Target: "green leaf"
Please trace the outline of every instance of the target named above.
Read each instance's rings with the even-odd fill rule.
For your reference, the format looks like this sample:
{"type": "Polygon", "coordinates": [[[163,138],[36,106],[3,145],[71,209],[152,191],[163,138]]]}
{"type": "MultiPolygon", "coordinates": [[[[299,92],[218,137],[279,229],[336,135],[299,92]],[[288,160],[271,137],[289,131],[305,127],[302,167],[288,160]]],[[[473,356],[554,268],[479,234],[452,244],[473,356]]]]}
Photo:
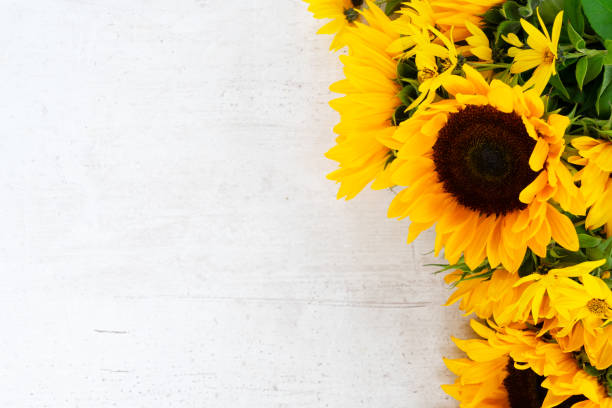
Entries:
{"type": "Polygon", "coordinates": [[[499,8],[495,7],[488,9],[483,15],[483,18],[486,22],[496,26],[500,23],[505,20],[505,18],[502,14],[499,8]]]}
{"type": "Polygon", "coordinates": [[[388,0],[386,3],[385,14],[390,15],[399,8],[403,0],[388,0]]]}
{"type": "Polygon", "coordinates": [[[519,12],[519,4],[511,0],[510,1],[506,1],[503,5],[502,9],[504,14],[507,19],[512,20],[519,20],[522,16],[519,12]]]}
{"type": "Polygon", "coordinates": [[[601,71],[603,67],[604,58],[607,56],[603,54],[599,54],[592,57],[588,57],[588,65],[586,73],[584,80],[584,86],[590,82],[598,76],[601,71]]]}
{"type": "Polygon", "coordinates": [[[596,369],[596,368],[589,364],[584,364],[583,367],[584,371],[588,374],[594,377],[598,377],[604,373],[604,372],[605,371],[596,369]]]}
{"type": "Polygon", "coordinates": [[[518,33],[521,27],[519,22],[517,21],[505,21],[500,24],[499,25],[497,29],[497,37],[499,38],[503,33],[503,35],[507,35],[512,32],[513,33],[518,33]]]}
{"type": "MultiPolygon", "coordinates": [[[[404,121],[410,118],[414,112],[416,110],[414,109],[409,110],[411,111],[407,111],[407,106],[405,105],[400,105],[395,111],[392,119],[394,127],[395,126],[397,126],[404,121]]],[[[391,161],[396,157],[394,156],[390,157],[391,161]]],[[[390,153],[393,152],[391,149],[390,153]]]]}
{"type": "Polygon", "coordinates": [[[413,60],[403,60],[397,64],[397,73],[399,78],[402,79],[413,78],[417,76],[418,70],[413,60]]]}
{"type": "Polygon", "coordinates": [[[582,0],[584,12],[592,27],[595,31],[598,34],[602,37],[607,39],[612,38],[612,0],[582,0]]]}
{"type": "Polygon", "coordinates": [[[581,5],[581,0],[565,0],[564,8],[565,14],[570,23],[577,33],[582,34],[584,33],[584,16],[581,5]]]}
{"type": "Polygon", "coordinates": [[[604,43],[607,53],[604,59],[604,65],[612,65],[612,39],[606,39],[604,43]]]}
{"type": "Polygon", "coordinates": [[[586,234],[578,234],[579,244],[580,248],[593,248],[597,246],[602,242],[601,238],[596,237],[586,234]]]}
{"type": "Polygon", "coordinates": [[[545,24],[552,24],[552,23],[559,12],[564,9],[564,0],[547,0],[542,2],[539,8],[540,15],[545,24]]]}
{"type": "Polygon", "coordinates": [[[518,11],[522,18],[526,18],[531,16],[533,14],[533,10],[531,7],[527,6],[521,6],[518,11]]]}
{"type": "Polygon", "coordinates": [[[604,258],[604,254],[602,250],[596,247],[594,248],[588,248],[587,247],[586,252],[588,259],[593,260],[599,260],[604,258]]]}
{"type": "Polygon", "coordinates": [[[402,102],[404,105],[409,106],[415,98],[416,98],[417,94],[416,90],[410,85],[406,85],[408,86],[404,86],[398,95],[398,97],[402,102]]]}
{"type": "Polygon", "coordinates": [[[612,65],[606,65],[604,71],[603,79],[599,90],[596,102],[596,108],[597,114],[601,117],[607,117],[610,113],[611,110],[610,105],[612,102],[612,65]]]}
{"type": "Polygon", "coordinates": [[[585,49],[585,41],[581,36],[574,28],[570,22],[567,26],[567,30],[569,38],[571,42],[577,50],[581,50],[585,49]]]}
{"type": "Polygon", "coordinates": [[[575,76],[580,90],[582,90],[583,85],[587,70],[588,66],[588,61],[587,57],[583,57],[578,60],[578,61],[576,65],[575,76]]]}
{"type": "Polygon", "coordinates": [[[567,90],[561,81],[559,77],[559,75],[555,75],[551,76],[550,81],[549,81],[552,86],[561,92],[562,96],[564,96],[567,100],[571,99],[569,94],[567,90]]]}

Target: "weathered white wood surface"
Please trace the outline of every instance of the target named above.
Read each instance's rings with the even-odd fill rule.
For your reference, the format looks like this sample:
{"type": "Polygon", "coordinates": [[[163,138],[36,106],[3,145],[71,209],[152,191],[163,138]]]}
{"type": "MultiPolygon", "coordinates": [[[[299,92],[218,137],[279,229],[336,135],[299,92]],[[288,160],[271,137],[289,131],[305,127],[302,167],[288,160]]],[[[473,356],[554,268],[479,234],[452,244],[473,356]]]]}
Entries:
{"type": "Polygon", "coordinates": [[[3,278],[0,292],[0,407],[46,407],[357,408],[456,407],[438,386],[453,379],[442,364],[441,355],[458,355],[448,336],[468,333],[457,309],[440,306],[450,292],[429,266],[433,233],[426,233],[411,248],[405,244],[407,224],[384,217],[392,192],[366,192],[351,202],[335,201],[336,186],[323,177],[335,166],[322,155],[333,143],[331,129],[338,117],[327,105],[329,84],[342,76],[337,57],[327,52],[329,38],[313,36],[320,22],[313,20],[300,0],[0,0],[0,31],[2,35],[0,171],[1,206],[0,263],[3,278]]]}

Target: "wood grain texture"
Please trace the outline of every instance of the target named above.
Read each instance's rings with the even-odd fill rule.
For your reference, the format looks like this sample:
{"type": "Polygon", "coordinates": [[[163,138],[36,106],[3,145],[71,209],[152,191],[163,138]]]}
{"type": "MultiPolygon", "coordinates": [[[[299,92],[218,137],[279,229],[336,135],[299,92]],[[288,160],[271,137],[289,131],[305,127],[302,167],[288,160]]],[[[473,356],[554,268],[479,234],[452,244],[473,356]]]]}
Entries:
{"type": "Polygon", "coordinates": [[[455,403],[441,391],[438,385],[452,380],[440,357],[458,355],[448,336],[468,333],[457,309],[441,307],[450,292],[429,266],[434,234],[427,232],[412,246],[405,245],[408,224],[384,217],[393,193],[367,191],[351,202],[335,201],[336,186],[323,177],[335,167],[322,154],[333,144],[336,115],[327,105],[329,83],[342,77],[339,62],[327,49],[330,38],[313,35],[320,23],[313,20],[300,0],[46,0],[24,1],[1,0],[0,29],[3,38],[1,72],[3,77],[0,173],[1,204],[0,265],[4,278],[0,290],[0,407],[357,408],[455,407],[455,403]]]}

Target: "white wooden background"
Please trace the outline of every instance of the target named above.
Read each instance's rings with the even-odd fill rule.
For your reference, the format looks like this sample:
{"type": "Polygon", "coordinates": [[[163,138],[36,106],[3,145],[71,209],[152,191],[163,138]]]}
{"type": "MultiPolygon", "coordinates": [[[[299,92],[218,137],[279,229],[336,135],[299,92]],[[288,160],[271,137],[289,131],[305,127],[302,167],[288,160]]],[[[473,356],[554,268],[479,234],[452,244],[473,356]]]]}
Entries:
{"type": "Polygon", "coordinates": [[[322,155],[334,143],[331,129],[338,117],[327,105],[329,83],[342,77],[337,57],[326,51],[330,38],[313,35],[320,23],[312,19],[301,0],[0,0],[1,63],[0,213],[0,407],[40,407],[357,408],[456,407],[438,386],[453,379],[442,364],[441,355],[458,356],[448,336],[468,333],[457,309],[441,307],[449,292],[430,266],[433,233],[426,233],[412,247],[405,244],[407,224],[385,218],[392,192],[366,192],[351,202],[335,201],[336,186],[323,177],[335,166],[322,155]]]}

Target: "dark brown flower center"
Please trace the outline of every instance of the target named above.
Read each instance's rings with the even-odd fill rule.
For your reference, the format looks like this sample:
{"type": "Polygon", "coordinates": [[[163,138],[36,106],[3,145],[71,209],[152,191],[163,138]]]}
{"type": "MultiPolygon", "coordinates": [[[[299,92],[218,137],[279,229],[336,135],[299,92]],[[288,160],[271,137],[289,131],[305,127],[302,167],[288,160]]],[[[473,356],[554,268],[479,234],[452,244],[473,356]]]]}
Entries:
{"type": "MultiPolygon", "coordinates": [[[[508,374],[503,383],[508,393],[508,397],[511,408],[540,408],[546,396],[547,390],[541,386],[544,377],[539,376],[530,369],[520,370],[515,368],[513,359],[509,359],[507,367],[508,374]]],[[[587,399],[583,396],[574,396],[569,398],[555,408],[569,408],[576,403],[587,399]]]]}
{"type": "Polygon", "coordinates": [[[487,215],[494,214],[501,215],[527,207],[519,201],[519,193],[536,178],[537,174],[530,169],[528,161],[536,142],[529,136],[520,117],[514,113],[504,113],[488,105],[481,106],[469,105],[455,113],[451,113],[446,124],[439,132],[438,138],[433,148],[435,165],[438,176],[446,191],[454,196],[461,205],[487,215]]]}
{"type": "Polygon", "coordinates": [[[361,7],[363,4],[363,0],[352,0],[351,2],[354,8],[355,7],[361,7]]]}

